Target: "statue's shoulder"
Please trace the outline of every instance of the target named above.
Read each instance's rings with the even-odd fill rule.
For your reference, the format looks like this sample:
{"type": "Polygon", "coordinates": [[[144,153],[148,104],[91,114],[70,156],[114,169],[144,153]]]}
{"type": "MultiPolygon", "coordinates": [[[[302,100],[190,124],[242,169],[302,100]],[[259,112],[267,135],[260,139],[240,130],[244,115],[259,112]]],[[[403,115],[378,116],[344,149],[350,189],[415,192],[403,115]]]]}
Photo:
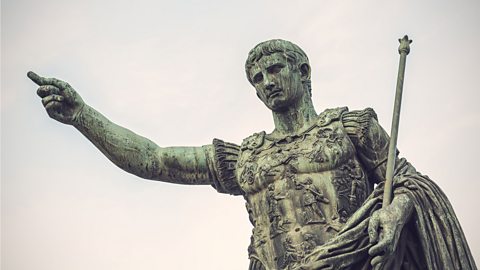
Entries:
{"type": "Polygon", "coordinates": [[[367,108],[360,110],[355,110],[349,111],[344,114],[344,117],[357,118],[361,117],[364,118],[372,118],[377,119],[377,115],[373,108],[367,107],[367,108]]]}
{"type": "Polygon", "coordinates": [[[348,107],[339,107],[335,108],[328,108],[318,115],[317,121],[317,125],[321,127],[326,126],[332,123],[332,122],[341,120],[344,114],[349,112],[348,111],[348,107]]]}
{"type": "Polygon", "coordinates": [[[360,110],[346,111],[342,116],[342,122],[347,125],[355,123],[358,124],[369,124],[372,119],[377,120],[378,120],[378,118],[376,113],[373,108],[368,107],[367,108],[360,110]]]}
{"type": "Polygon", "coordinates": [[[371,108],[366,108],[362,110],[357,110],[349,111],[343,114],[341,119],[343,126],[355,145],[363,146],[363,148],[368,147],[374,147],[374,144],[379,144],[379,141],[384,139],[384,132],[378,123],[377,113],[371,108]]]}
{"type": "Polygon", "coordinates": [[[256,133],[255,133],[245,138],[242,143],[240,147],[240,148],[242,151],[249,150],[255,150],[259,148],[263,145],[265,138],[266,132],[264,131],[256,133]]]}
{"type": "Polygon", "coordinates": [[[239,153],[239,146],[235,144],[226,142],[222,140],[218,139],[214,139],[213,142],[214,153],[213,154],[213,167],[212,171],[214,176],[212,185],[217,191],[221,193],[225,193],[233,195],[242,195],[243,192],[236,180],[236,176],[235,171],[239,153]]]}

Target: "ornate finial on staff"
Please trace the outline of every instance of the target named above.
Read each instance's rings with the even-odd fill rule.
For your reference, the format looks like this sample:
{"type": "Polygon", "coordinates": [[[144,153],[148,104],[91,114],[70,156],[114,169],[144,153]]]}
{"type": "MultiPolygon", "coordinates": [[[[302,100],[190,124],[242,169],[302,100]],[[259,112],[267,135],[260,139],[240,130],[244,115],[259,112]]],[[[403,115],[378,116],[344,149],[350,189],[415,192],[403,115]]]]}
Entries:
{"type": "Polygon", "coordinates": [[[409,40],[408,36],[406,35],[402,38],[397,40],[401,43],[400,44],[398,50],[400,54],[405,53],[407,55],[409,54],[410,50],[410,45],[412,42],[412,40],[409,40]]]}
{"type": "Polygon", "coordinates": [[[400,60],[398,73],[395,99],[391,130],[391,136],[390,140],[387,164],[385,185],[384,188],[383,204],[382,207],[384,208],[388,206],[391,202],[392,196],[392,191],[393,179],[396,155],[396,149],[398,134],[401,103],[403,88],[404,75],[405,73],[406,57],[410,51],[410,45],[413,40],[409,40],[407,34],[403,38],[399,39],[400,44],[398,49],[400,56],[400,60]]]}

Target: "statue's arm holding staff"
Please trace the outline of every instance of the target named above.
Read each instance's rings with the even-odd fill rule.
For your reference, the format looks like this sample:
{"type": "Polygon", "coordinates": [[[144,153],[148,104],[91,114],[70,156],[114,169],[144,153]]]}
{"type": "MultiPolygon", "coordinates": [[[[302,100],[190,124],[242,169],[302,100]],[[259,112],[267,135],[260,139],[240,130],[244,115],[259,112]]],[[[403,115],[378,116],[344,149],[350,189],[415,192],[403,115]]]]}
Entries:
{"type": "Polygon", "coordinates": [[[87,105],[76,91],[67,83],[55,78],[44,78],[31,71],[26,75],[39,86],[37,93],[42,99],[42,103],[50,117],[64,124],[72,125],[86,137],[109,159],[120,168],[142,178],[182,184],[192,184],[205,185],[212,184],[212,179],[209,160],[213,153],[213,146],[209,145],[198,147],[160,147],[150,140],[112,122],[93,108],[87,105]]]}

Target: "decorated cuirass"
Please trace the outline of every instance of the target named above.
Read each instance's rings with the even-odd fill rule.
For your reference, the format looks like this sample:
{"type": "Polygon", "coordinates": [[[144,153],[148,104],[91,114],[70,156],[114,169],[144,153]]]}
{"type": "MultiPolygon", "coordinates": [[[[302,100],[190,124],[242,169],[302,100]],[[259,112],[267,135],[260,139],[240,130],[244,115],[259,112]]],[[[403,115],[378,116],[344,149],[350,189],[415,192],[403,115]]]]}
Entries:
{"type": "Polygon", "coordinates": [[[249,250],[250,256],[262,262],[267,269],[287,269],[298,263],[317,246],[321,245],[334,236],[340,230],[351,214],[355,212],[367,197],[372,188],[362,167],[356,156],[356,151],[340,120],[343,109],[332,109],[320,114],[315,124],[301,133],[281,138],[273,138],[263,132],[255,134],[245,139],[241,146],[236,168],[236,179],[244,195],[250,219],[254,227],[249,250]]]}
{"type": "MultiPolygon", "coordinates": [[[[389,144],[389,137],[379,124],[373,108],[351,111],[346,108],[326,109],[318,117],[316,123],[301,132],[282,137],[258,133],[246,138],[240,146],[217,139],[213,141],[212,151],[207,151],[208,157],[207,161],[213,186],[218,192],[243,196],[253,229],[249,248],[250,270],[296,269],[305,266],[310,269],[361,269],[369,269],[367,222],[370,214],[381,206],[382,187],[385,175],[389,144]],[[374,184],[379,184],[380,188],[373,190],[374,184]]],[[[414,235],[416,241],[403,242],[402,256],[394,256],[395,260],[408,261],[408,269],[435,269],[443,265],[447,269],[477,269],[458,225],[450,219],[455,216],[444,195],[428,177],[421,175],[404,158],[395,161],[394,194],[407,193],[417,202],[415,224],[424,234],[414,235]],[[418,257],[419,248],[423,249],[427,263],[418,257]],[[433,209],[440,212],[433,216],[424,213],[433,209]],[[439,207],[440,203],[447,206],[447,213],[439,207]],[[449,246],[439,252],[438,246],[449,246]],[[444,250],[458,250],[457,254],[444,250]],[[424,241],[419,245],[417,241],[424,241]]]]}

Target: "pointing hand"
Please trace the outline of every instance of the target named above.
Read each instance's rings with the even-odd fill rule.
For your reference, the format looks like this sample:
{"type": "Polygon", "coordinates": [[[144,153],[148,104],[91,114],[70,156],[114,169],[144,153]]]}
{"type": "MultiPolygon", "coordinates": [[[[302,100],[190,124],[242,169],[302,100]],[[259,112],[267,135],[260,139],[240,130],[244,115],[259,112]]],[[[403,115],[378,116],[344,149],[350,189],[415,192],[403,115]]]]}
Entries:
{"type": "Polygon", "coordinates": [[[37,95],[42,99],[42,103],[50,117],[62,123],[71,125],[82,110],[85,104],[79,94],[67,83],[55,78],[44,78],[31,71],[26,74],[32,81],[38,85],[37,95]]]}

